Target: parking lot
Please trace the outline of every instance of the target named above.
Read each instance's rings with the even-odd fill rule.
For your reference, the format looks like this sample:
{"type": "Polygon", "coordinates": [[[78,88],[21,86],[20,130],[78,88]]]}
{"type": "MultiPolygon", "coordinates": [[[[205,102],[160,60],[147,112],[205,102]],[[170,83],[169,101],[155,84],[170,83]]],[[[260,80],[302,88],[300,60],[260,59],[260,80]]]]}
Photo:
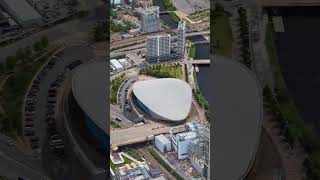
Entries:
{"type": "Polygon", "coordinates": [[[40,153],[41,152],[41,148],[45,140],[46,135],[52,135],[50,140],[55,150],[60,148],[63,149],[63,143],[56,131],[56,127],[57,123],[55,119],[56,100],[60,85],[68,74],[69,71],[81,64],[81,60],[86,60],[94,58],[92,51],[87,47],[75,46],[73,47],[68,47],[61,52],[52,57],[39,73],[35,77],[26,96],[24,113],[25,117],[24,126],[24,134],[29,140],[32,149],[33,149],[40,153]]]}

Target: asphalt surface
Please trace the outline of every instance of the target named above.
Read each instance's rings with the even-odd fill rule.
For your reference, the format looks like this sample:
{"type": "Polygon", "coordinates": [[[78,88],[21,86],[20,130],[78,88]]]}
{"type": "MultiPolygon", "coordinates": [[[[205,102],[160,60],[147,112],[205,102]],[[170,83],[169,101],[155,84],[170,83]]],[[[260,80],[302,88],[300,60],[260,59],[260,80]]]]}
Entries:
{"type": "Polygon", "coordinates": [[[38,93],[38,101],[35,107],[36,111],[34,121],[35,125],[35,133],[37,137],[39,137],[40,147],[44,143],[47,132],[47,127],[45,119],[46,117],[46,107],[47,103],[48,91],[50,88],[50,84],[54,82],[59,74],[64,72],[65,71],[65,67],[70,63],[76,60],[82,60],[86,61],[89,59],[95,58],[91,48],[90,47],[82,46],[74,46],[72,47],[68,47],[62,51],[62,55],[58,56],[60,60],[54,65],[52,69],[48,71],[48,74],[47,74],[39,85],[40,89],[38,93]]]}
{"type": "Polygon", "coordinates": [[[8,141],[9,142],[14,142],[11,138],[1,135],[0,136],[0,174],[3,175],[7,176],[9,178],[17,179],[18,177],[22,177],[36,179],[46,179],[46,177],[43,172],[43,170],[41,166],[41,160],[35,156],[31,153],[22,151],[20,147],[17,144],[13,143],[9,145],[8,141]]]}
{"type": "Polygon", "coordinates": [[[211,157],[213,171],[209,174],[218,180],[230,180],[243,179],[250,169],[256,153],[259,142],[261,125],[263,116],[262,97],[261,90],[257,80],[249,70],[241,64],[233,60],[222,57],[214,57],[213,66],[210,82],[211,85],[210,90],[212,99],[211,104],[213,111],[213,131],[214,137],[212,140],[212,159],[211,157]]]}

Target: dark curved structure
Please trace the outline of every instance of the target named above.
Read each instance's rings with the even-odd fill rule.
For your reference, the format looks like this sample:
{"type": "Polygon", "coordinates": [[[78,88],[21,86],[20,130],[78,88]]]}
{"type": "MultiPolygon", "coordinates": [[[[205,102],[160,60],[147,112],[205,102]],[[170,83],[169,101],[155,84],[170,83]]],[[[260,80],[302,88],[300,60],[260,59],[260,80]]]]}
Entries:
{"type": "Polygon", "coordinates": [[[107,126],[107,107],[108,109],[107,100],[108,89],[107,86],[108,81],[107,74],[107,62],[98,62],[100,63],[85,64],[76,69],[72,79],[72,94],[75,100],[85,116],[85,121],[88,128],[96,139],[99,144],[101,148],[107,150],[109,146],[109,134],[107,126]]]}
{"type": "Polygon", "coordinates": [[[210,78],[213,85],[211,89],[212,99],[211,104],[213,111],[213,121],[212,125],[213,129],[213,133],[211,153],[211,157],[213,172],[210,173],[212,177],[217,180],[235,180],[244,179],[250,170],[255,157],[260,138],[260,133],[263,116],[262,94],[260,86],[257,80],[251,71],[243,65],[231,59],[216,56],[212,60],[213,70],[212,68],[213,76],[210,78]]]}

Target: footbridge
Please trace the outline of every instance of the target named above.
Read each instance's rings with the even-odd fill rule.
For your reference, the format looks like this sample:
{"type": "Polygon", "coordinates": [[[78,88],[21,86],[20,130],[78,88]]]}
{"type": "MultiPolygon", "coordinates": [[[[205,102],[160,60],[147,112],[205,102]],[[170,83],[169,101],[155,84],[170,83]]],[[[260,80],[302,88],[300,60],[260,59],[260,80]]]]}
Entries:
{"type": "Polygon", "coordinates": [[[195,59],[191,61],[193,63],[191,64],[198,65],[204,64],[202,65],[210,64],[210,59],[195,59]]]}

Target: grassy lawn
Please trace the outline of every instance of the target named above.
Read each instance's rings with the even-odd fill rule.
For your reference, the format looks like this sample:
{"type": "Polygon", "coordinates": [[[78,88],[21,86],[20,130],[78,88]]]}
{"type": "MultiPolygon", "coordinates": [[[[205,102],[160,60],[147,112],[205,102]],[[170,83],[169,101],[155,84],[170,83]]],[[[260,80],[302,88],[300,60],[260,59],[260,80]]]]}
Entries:
{"type": "Polygon", "coordinates": [[[212,13],[211,20],[211,38],[213,41],[212,46],[214,54],[217,54],[231,57],[232,53],[232,43],[233,39],[232,36],[232,32],[228,16],[224,13],[216,13],[214,16],[212,13]]]}
{"type": "Polygon", "coordinates": [[[112,80],[110,84],[110,100],[112,104],[115,104],[117,101],[117,93],[121,85],[125,79],[125,75],[123,73],[122,75],[112,80]]]}
{"type": "Polygon", "coordinates": [[[183,73],[181,64],[177,64],[179,63],[172,65],[155,65],[151,67],[147,67],[147,68],[141,70],[140,73],[143,74],[152,76],[160,78],[173,78],[182,79],[183,77],[183,73]]]}
{"type": "Polygon", "coordinates": [[[117,168],[124,166],[125,164],[129,164],[133,162],[133,161],[125,156],[122,156],[124,160],[124,163],[118,164],[114,164],[110,159],[110,165],[113,170],[115,170],[117,168]]]}
{"type": "Polygon", "coordinates": [[[22,108],[24,97],[28,87],[36,73],[39,69],[47,60],[58,48],[52,48],[47,54],[40,58],[36,61],[27,63],[21,63],[15,67],[15,69],[11,76],[7,80],[3,86],[1,93],[1,103],[3,107],[6,114],[1,118],[1,123],[3,126],[1,131],[7,135],[15,137],[16,135],[21,136],[22,134],[21,118],[22,114],[22,108]]]}

